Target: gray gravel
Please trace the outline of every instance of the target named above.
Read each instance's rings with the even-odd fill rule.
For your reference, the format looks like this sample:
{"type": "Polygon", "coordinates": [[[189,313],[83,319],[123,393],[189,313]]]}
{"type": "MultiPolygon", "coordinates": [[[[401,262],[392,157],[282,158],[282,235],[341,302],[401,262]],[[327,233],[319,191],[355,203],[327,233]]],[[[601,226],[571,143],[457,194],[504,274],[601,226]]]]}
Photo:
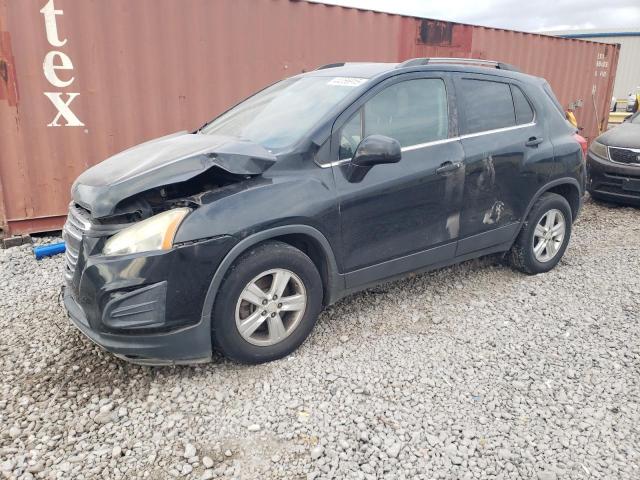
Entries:
{"type": "Polygon", "coordinates": [[[0,349],[2,372],[0,380],[0,470],[5,478],[150,478],[408,478],[640,479],[640,209],[614,208],[587,202],[565,258],[555,271],[531,278],[487,258],[379,287],[348,298],[324,312],[310,340],[292,357],[261,366],[242,366],[219,359],[205,366],[152,368],[130,365],[99,349],[70,326],[58,301],[64,258],[58,257],[36,262],[28,245],[0,252],[0,349]]]}

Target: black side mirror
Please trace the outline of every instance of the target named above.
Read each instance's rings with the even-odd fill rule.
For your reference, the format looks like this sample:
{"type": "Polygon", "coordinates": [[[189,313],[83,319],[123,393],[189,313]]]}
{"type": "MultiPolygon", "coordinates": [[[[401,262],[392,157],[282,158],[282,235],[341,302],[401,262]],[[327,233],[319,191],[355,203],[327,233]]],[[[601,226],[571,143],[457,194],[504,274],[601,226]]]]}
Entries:
{"type": "Polygon", "coordinates": [[[354,155],[349,165],[348,180],[354,183],[360,182],[372,167],[379,164],[385,164],[396,163],[401,160],[401,146],[397,140],[381,135],[370,135],[362,140],[358,146],[354,155]]]}

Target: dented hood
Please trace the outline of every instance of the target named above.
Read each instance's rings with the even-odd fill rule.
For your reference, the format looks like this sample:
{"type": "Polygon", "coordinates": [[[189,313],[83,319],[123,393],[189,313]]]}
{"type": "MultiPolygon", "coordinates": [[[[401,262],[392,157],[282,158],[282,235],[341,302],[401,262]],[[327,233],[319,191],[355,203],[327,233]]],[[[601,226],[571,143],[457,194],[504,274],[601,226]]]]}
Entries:
{"type": "Polygon", "coordinates": [[[138,145],[115,155],[92,167],[79,176],[72,186],[72,196],[74,201],[91,211],[93,218],[99,218],[113,214],[117,204],[127,198],[149,189],[188,180],[215,166],[233,174],[244,175],[260,175],[275,162],[276,157],[259,144],[227,137],[179,132],[138,145]]]}

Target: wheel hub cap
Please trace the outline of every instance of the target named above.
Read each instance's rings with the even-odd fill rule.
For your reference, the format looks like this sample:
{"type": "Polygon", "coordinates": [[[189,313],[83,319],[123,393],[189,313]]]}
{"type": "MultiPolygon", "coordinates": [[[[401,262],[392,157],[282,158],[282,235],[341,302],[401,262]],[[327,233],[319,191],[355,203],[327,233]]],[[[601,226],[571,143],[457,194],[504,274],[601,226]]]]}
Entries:
{"type": "Polygon", "coordinates": [[[297,328],[305,312],[307,300],[306,289],[301,279],[294,273],[285,269],[273,269],[264,272],[252,279],[242,291],[236,305],[235,316],[236,326],[241,336],[249,343],[259,346],[268,346],[273,345],[285,339],[297,328]]]}
{"type": "Polygon", "coordinates": [[[533,246],[533,252],[535,257],[539,262],[544,263],[553,259],[558,253],[563,243],[566,232],[566,221],[564,215],[560,210],[552,209],[544,214],[536,226],[534,231],[533,246]]]}

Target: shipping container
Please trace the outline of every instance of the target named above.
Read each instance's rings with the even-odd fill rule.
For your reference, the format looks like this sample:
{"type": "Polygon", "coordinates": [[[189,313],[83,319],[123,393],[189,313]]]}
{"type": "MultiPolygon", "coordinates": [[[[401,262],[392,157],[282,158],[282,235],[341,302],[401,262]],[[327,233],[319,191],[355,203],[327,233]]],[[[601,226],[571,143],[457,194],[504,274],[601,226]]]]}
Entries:
{"type": "Polygon", "coordinates": [[[259,88],[280,79],[328,63],[340,61],[397,61],[424,56],[469,57],[497,60],[513,64],[525,72],[547,78],[563,105],[574,108],[584,136],[591,139],[605,128],[619,46],[375,12],[302,1],[277,0],[0,0],[0,223],[5,235],[60,229],[66,214],[71,183],[83,170],[117,152],[145,140],[179,130],[194,129],[259,88]]]}
{"type": "Polygon", "coordinates": [[[616,71],[616,78],[612,94],[625,108],[628,95],[640,89],[640,28],[631,29],[627,28],[617,28],[615,29],[594,29],[578,30],[556,31],[546,32],[547,34],[567,38],[575,38],[606,43],[615,43],[620,44],[620,51],[616,71]]]}

